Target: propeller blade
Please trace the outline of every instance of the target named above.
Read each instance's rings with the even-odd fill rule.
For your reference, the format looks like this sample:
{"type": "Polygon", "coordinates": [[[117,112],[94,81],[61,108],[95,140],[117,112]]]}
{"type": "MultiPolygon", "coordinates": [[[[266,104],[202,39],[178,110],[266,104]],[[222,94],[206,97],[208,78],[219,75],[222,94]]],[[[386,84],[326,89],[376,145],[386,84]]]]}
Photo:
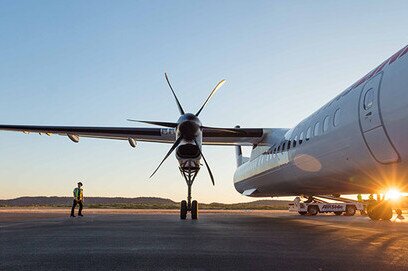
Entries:
{"type": "MultiPolygon", "coordinates": [[[[198,148],[201,156],[202,156],[202,157],[204,161],[208,171],[213,185],[215,186],[215,183],[213,175],[209,166],[200,148],[198,148]]],[[[194,140],[197,146],[199,146],[197,141],[195,140],[194,140]]]]}
{"type": "Polygon", "coordinates": [[[173,94],[175,99],[178,106],[179,111],[181,115],[184,115],[185,113],[175,93],[172,87],[168,78],[167,74],[165,72],[165,77],[168,84],[173,94]]]}
{"type": "Polygon", "coordinates": [[[164,162],[177,147],[180,143],[182,139],[181,135],[175,142],[166,155],[154,172],[153,172],[149,178],[152,178],[153,176],[158,170],[164,162]]]}
{"type": "Polygon", "coordinates": [[[225,80],[221,80],[215,87],[210,94],[202,106],[196,114],[197,118],[201,112],[210,99],[217,91],[226,81],[225,80]]]}
{"type": "Polygon", "coordinates": [[[176,128],[178,124],[176,123],[167,122],[151,121],[146,121],[130,119],[127,119],[127,121],[134,122],[146,123],[149,124],[161,126],[165,127],[176,128]]]}

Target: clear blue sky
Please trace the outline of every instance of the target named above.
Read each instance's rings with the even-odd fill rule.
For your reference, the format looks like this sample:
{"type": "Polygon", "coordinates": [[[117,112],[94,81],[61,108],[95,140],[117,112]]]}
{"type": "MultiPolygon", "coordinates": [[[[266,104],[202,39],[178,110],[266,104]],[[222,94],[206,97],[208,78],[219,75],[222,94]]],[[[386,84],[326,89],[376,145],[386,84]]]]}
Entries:
{"type": "MultiPolygon", "coordinates": [[[[150,120],[175,121],[178,117],[177,108],[162,74],[168,72],[181,101],[187,110],[196,111],[218,81],[224,77],[227,81],[200,116],[205,125],[230,127],[239,124],[244,127],[291,127],[325,103],[393,53],[407,44],[408,1],[0,1],[0,123],[17,124],[123,126],[135,125],[124,120],[129,117],[150,120]]],[[[104,140],[82,139],[79,144],[72,144],[67,137],[30,135],[2,132],[0,136],[0,198],[10,198],[29,195],[70,195],[77,180],[84,181],[85,196],[157,196],[180,200],[185,198],[186,186],[178,171],[174,155],[165,163],[154,179],[149,181],[148,177],[168,150],[169,145],[141,143],[134,150],[125,142],[104,140]]],[[[193,197],[202,202],[234,202],[250,200],[234,191],[232,178],[235,167],[234,149],[230,147],[203,147],[214,173],[217,185],[213,187],[205,170],[201,172],[193,187],[193,197]]]]}

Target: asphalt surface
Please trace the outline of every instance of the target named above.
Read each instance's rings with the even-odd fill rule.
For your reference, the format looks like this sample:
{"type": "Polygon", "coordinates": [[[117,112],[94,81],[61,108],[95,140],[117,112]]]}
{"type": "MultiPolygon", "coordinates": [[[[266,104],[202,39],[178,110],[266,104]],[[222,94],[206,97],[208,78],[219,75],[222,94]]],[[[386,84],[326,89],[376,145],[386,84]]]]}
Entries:
{"type": "Polygon", "coordinates": [[[394,219],[390,222],[378,221],[371,221],[366,217],[358,216],[352,217],[325,215],[310,217],[274,211],[268,212],[201,213],[198,221],[179,221],[177,213],[158,212],[126,213],[92,213],[80,218],[69,218],[63,213],[17,213],[0,211],[0,270],[206,270],[408,270],[408,221],[394,219]]]}

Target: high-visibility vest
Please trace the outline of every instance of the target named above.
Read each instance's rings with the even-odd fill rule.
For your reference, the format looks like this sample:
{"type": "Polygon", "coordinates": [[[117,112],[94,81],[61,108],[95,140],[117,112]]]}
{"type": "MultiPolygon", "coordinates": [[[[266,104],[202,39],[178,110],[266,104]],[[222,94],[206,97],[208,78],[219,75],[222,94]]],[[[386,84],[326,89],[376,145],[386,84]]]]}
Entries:
{"type": "Polygon", "coordinates": [[[83,189],[79,188],[75,188],[73,192],[74,198],[77,200],[83,200],[83,189]]]}

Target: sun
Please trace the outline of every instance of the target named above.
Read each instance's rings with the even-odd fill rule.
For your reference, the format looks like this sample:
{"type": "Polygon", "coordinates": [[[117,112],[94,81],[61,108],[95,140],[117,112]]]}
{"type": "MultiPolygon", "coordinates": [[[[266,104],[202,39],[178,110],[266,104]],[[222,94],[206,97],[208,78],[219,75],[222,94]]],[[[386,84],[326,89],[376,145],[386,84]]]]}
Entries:
{"type": "Polygon", "coordinates": [[[387,199],[396,201],[397,200],[400,198],[401,194],[399,190],[397,189],[391,188],[393,189],[389,189],[386,193],[386,195],[385,193],[387,199]]]}

